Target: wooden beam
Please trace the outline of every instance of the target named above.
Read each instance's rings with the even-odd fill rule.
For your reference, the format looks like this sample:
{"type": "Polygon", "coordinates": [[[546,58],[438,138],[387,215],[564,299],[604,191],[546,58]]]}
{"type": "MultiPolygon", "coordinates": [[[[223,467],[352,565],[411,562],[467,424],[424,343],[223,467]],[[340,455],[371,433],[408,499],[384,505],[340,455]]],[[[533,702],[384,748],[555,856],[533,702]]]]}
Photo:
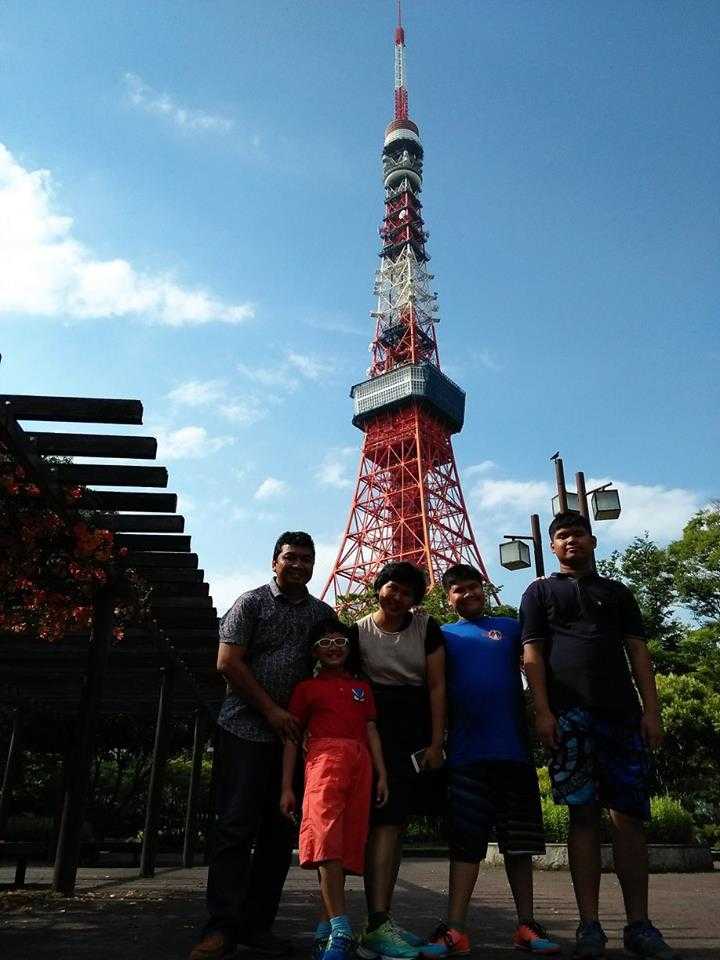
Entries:
{"type": "MultiPolygon", "coordinates": [[[[136,568],[169,567],[196,568],[198,563],[198,557],[196,553],[176,552],[155,552],[139,551],[129,556],[125,562],[128,567],[136,568]]],[[[153,578],[148,573],[148,579],[153,578]]]]}
{"type": "Polygon", "coordinates": [[[217,803],[218,782],[220,762],[218,757],[220,740],[220,727],[216,724],[213,731],[213,746],[211,758],[211,769],[209,791],[208,818],[206,824],[204,856],[204,863],[209,864],[213,849],[217,815],[216,813],[217,803]]]}
{"type": "Polygon", "coordinates": [[[206,722],[203,712],[198,711],[195,715],[191,768],[187,799],[183,849],[182,864],[184,868],[192,868],[194,864],[194,846],[197,818],[197,802],[200,783],[202,760],[206,737],[206,722]]]}
{"type": "Polygon", "coordinates": [[[4,833],[11,808],[13,790],[20,764],[20,748],[22,728],[21,711],[16,709],[13,715],[13,724],[0,795],[0,834],[4,833]]]}
{"type": "Polygon", "coordinates": [[[31,395],[0,394],[0,403],[10,403],[14,414],[18,419],[39,421],[129,424],[138,425],[142,424],[143,409],[142,402],[135,400],[45,396],[31,395]]]}
{"type": "Polygon", "coordinates": [[[217,646],[218,638],[218,631],[217,624],[209,627],[184,627],[180,626],[166,627],[165,629],[173,644],[178,650],[185,649],[195,650],[204,648],[205,643],[211,648],[217,646]]]}
{"type": "Polygon", "coordinates": [[[134,466],[106,464],[74,464],[56,464],[51,469],[61,482],[74,484],[108,486],[112,485],[134,487],[166,487],[168,482],[168,473],[165,467],[134,466]]]}
{"type": "Polygon", "coordinates": [[[188,609],[212,609],[213,603],[211,596],[181,596],[159,597],[154,591],[151,600],[152,607],[158,611],[188,609]]]}
{"type": "Polygon", "coordinates": [[[140,551],[181,553],[190,552],[190,535],[118,533],[115,538],[116,544],[121,547],[127,547],[130,553],[127,561],[129,565],[133,565],[133,557],[140,551]]]}
{"type": "Polygon", "coordinates": [[[209,594],[209,585],[204,582],[193,583],[191,582],[161,582],[152,584],[152,595],[153,603],[156,599],[194,597],[207,597],[209,594]]]}
{"type": "Polygon", "coordinates": [[[109,529],[115,532],[154,533],[183,533],[185,521],[182,516],[175,514],[162,515],[158,514],[151,515],[141,514],[106,514],[98,512],[91,517],[91,521],[94,526],[109,529]]]}
{"type": "Polygon", "coordinates": [[[18,422],[10,403],[0,404],[0,434],[13,452],[14,456],[27,471],[34,481],[40,488],[42,494],[62,517],[66,516],[66,503],[65,494],[57,480],[56,476],[28,442],[24,431],[18,422]]]}
{"type": "Polygon", "coordinates": [[[204,571],[199,569],[152,567],[146,566],[141,569],[141,576],[151,584],[168,584],[201,583],[204,578],[204,571]]]}
{"type": "Polygon", "coordinates": [[[78,739],[74,755],[73,769],[66,788],[61,824],[56,851],[53,881],[53,889],[66,895],[71,895],[74,891],[80,852],[80,837],[90,780],[90,771],[94,749],[94,737],[112,636],[114,603],[111,590],[106,588],[99,591],[94,607],[93,628],[93,640],[89,652],[87,676],[82,699],[78,739]]]}
{"type": "Polygon", "coordinates": [[[213,607],[204,608],[183,608],[173,607],[160,610],[154,609],[153,612],[159,624],[170,633],[173,626],[201,626],[212,627],[217,621],[217,613],[213,607]]]}
{"type": "Polygon", "coordinates": [[[165,513],[173,513],[177,507],[177,495],[168,493],[112,491],[87,491],[79,502],[79,506],[84,509],[93,509],[111,511],[135,511],[165,513]]]}
{"type": "Polygon", "coordinates": [[[26,436],[34,445],[37,453],[48,456],[78,456],[108,458],[155,459],[157,451],[157,442],[155,438],[110,435],[27,431],[26,436]]]}
{"type": "Polygon", "coordinates": [[[148,793],[141,857],[141,877],[154,877],[160,802],[168,750],[169,726],[174,680],[174,668],[163,669],[157,716],[153,756],[148,793]]]}

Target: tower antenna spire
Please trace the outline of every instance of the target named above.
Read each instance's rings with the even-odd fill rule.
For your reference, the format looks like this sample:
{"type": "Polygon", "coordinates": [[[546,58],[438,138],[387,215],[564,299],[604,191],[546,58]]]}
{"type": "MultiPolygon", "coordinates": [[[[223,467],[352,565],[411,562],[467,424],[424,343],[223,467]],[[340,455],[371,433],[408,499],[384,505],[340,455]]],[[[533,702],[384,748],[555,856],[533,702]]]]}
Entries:
{"type": "Polygon", "coordinates": [[[394,102],[394,119],[408,119],[408,95],[405,76],[404,53],[405,38],[402,20],[401,0],[397,0],[397,6],[398,20],[395,32],[395,79],[394,102]]]}
{"type": "Polygon", "coordinates": [[[466,393],[441,371],[436,334],[438,306],[430,272],[421,199],[424,152],[418,126],[408,115],[408,101],[403,59],[405,42],[401,4],[398,0],[395,33],[395,112],[385,130],[382,153],[382,180],[384,187],[384,216],[379,232],[381,240],[380,265],[375,278],[377,309],[372,312],[375,328],[366,380],[352,385],[353,423],[364,435],[356,485],[343,538],[323,595],[334,599],[338,609],[360,616],[379,570],[390,561],[409,562],[425,570],[430,586],[438,583],[449,566],[463,562],[476,568],[488,583],[488,592],[498,596],[489,581],[471,526],[452,447],[452,436],[463,429],[466,393]]]}

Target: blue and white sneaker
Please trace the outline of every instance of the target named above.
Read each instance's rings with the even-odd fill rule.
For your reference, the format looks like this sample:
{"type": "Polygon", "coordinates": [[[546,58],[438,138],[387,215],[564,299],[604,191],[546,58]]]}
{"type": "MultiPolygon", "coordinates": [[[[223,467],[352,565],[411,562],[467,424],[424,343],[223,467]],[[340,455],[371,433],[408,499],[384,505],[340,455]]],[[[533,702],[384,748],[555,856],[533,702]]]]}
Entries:
{"type": "Polygon", "coordinates": [[[349,960],[353,956],[355,947],[353,939],[351,935],[344,933],[332,933],[329,938],[323,955],[321,960],[349,960]]]}
{"type": "Polygon", "coordinates": [[[329,943],[330,937],[315,937],[313,943],[311,954],[311,960],[323,960],[327,947],[329,943]]]}

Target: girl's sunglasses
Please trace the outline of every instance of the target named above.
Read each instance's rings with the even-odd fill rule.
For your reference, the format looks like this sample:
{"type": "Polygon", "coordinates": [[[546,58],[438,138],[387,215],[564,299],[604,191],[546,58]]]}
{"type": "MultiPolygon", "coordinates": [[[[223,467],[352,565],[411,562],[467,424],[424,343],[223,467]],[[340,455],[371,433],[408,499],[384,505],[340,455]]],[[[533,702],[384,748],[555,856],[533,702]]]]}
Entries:
{"type": "Polygon", "coordinates": [[[342,637],[338,638],[332,637],[324,637],[316,642],[316,645],[321,648],[326,649],[335,646],[340,648],[344,648],[348,646],[349,642],[348,638],[342,637]]]}

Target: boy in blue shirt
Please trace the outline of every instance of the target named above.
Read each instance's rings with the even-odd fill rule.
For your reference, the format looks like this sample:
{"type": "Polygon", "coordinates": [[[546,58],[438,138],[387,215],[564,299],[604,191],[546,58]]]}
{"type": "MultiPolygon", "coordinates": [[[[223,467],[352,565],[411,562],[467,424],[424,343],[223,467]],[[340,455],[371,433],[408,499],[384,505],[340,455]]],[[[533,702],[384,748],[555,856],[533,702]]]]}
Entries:
{"type": "Polygon", "coordinates": [[[450,605],[460,618],[458,622],[441,627],[445,638],[448,715],[448,766],[450,842],[449,918],[436,929],[430,941],[445,944],[448,955],[466,955],[471,949],[466,929],[467,912],[482,860],[486,855],[490,830],[494,826],[518,914],[518,925],[513,938],[514,947],[538,954],[557,954],[560,948],[533,917],[532,855],[545,853],[542,814],[536,773],[528,747],[520,663],[520,626],[513,618],[483,616],[485,600],[481,573],[470,565],[456,564],[445,571],[442,581],[450,605]]]}

